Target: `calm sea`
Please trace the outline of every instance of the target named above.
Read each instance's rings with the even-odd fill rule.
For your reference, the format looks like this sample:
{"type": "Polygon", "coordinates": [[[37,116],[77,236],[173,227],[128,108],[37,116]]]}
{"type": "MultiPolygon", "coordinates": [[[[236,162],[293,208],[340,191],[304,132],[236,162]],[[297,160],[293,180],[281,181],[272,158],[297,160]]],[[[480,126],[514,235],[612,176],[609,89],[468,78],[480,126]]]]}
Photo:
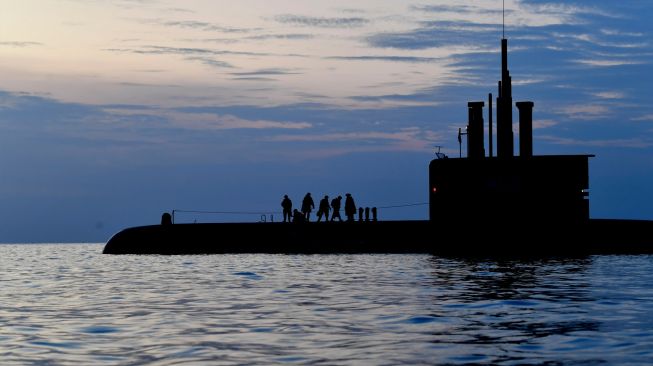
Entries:
{"type": "Polygon", "coordinates": [[[430,364],[653,364],[653,256],[597,256],[584,258],[519,261],[467,260],[441,258],[427,255],[312,255],[113,256],[101,254],[102,245],[0,245],[0,365],[104,365],[339,364],[361,365],[430,364]]]}

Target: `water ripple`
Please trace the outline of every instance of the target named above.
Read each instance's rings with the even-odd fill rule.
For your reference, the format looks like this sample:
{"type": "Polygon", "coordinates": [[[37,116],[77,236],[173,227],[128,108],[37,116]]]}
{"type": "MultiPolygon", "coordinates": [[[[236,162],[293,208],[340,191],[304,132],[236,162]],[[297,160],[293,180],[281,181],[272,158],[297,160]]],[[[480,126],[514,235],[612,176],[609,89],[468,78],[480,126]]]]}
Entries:
{"type": "Polygon", "coordinates": [[[330,255],[298,256],[270,255],[165,256],[101,256],[101,245],[0,245],[0,358],[3,365],[44,364],[70,365],[85,364],[167,365],[190,364],[332,364],[349,365],[372,364],[623,364],[642,365],[653,364],[653,256],[601,256],[588,258],[509,261],[447,259],[423,255],[330,255]]]}

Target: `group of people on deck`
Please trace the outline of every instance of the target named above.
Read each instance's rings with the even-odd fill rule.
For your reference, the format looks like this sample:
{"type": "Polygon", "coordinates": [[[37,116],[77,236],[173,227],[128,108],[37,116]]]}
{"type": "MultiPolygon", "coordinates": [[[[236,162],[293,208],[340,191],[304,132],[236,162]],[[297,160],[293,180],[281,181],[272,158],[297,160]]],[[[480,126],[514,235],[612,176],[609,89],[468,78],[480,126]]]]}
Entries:
{"type": "MultiPolygon", "coordinates": [[[[310,214],[316,207],[310,192],[304,196],[301,207],[301,211],[292,208],[292,202],[286,194],[281,203],[283,210],[283,222],[306,222],[310,221],[310,214]]],[[[317,222],[320,222],[324,216],[325,221],[343,221],[340,215],[340,211],[342,203],[342,196],[338,196],[329,201],[329,195],[325,195],[319,202],[317,213],[317,222]],[[330,220],[328,215],[332,212],[330,220]]],[[[353,197],[350,193],[346,193],[344,207],[344,211],[348,221],[354,221],[357,210],[353,197]]],[[[369,219],[369,208],[366,208],[366,215],[369,219]]],[[[362,221],[362,212],[360,215],[362,221]]],[[[360,211],[364,211],[361,207],[360,211]]],[[[374,207],[374,212],[376,211],[374,207]]]]}

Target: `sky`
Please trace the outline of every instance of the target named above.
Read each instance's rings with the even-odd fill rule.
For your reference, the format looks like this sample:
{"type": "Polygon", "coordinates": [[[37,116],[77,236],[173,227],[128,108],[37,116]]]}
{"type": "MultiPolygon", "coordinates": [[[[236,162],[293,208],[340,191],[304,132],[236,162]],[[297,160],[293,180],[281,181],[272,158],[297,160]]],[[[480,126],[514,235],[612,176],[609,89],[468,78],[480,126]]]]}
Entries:
{"type": "MultiPolygon", "coordinates": [[[[500,78],[501,1],[389,0],[240,0],[2,0],[0,10],[0,242],[105,242],[114,233],[129,226],[157,224],[163,211],[270,212],[278,222],[284,193],[298,206],[307,191],[316,199],[351,193],[359,206],[378,206],[380,219],[428,219],[428,206],[387,207],[428,202],[428,165],[438,147],[451,157],[458,157],[457,129],[467,125],[467,101],[486,100],[500,78]]],[[[509,41],[509,61],[514,99],[534,101],[534,154],[595,154],[590,161],[590,211],[593,218],[653,219],[653,43],[653,4],[648,0],[505,0],[505,36],[509,41]]],[[[177,212],[176,222],[239,221],[261,221],[260,214],[202,214],[177,212]]],[[[515,124],[515,147],[519,138],[515,124]]]]}

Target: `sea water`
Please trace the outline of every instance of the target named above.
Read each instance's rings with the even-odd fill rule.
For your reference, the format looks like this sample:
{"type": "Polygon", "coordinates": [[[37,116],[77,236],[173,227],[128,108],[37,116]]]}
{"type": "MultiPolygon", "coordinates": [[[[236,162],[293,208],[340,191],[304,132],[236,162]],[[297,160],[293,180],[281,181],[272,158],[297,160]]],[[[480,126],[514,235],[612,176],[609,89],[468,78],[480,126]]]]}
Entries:
{"type": "Polygon", "coordinates": [[[653,256],[596,256],[568,259],[505,260],[445,258],[427,255],[308,255],[102,256],[102,245],[50,245],[0,245],[0,365],[138,365],[305,364],[373,365],[420,364],[653,364],[653,256]]]}

